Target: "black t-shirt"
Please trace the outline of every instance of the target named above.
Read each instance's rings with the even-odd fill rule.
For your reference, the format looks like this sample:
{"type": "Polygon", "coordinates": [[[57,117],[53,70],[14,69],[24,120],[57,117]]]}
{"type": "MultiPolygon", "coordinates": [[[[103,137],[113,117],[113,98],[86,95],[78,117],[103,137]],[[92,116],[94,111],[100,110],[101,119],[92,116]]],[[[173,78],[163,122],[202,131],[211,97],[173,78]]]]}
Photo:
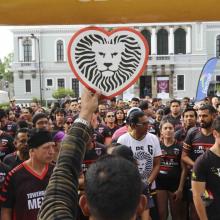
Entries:
{"type": "Polygon", "coordinates": [[[11,121],[9,121],[2,130],[5,131],[5,132],[13,137],[15,137],[15,136],[17,129],[17,124],[11,121]]]}
{"type": "Polygon", "coordinates": [[[4,160],[3,159],[6,155],[11,153],[14,152],[15,148],[13,142],[13,138],[9,135],[4,132],[0,135],[0,160],[4,160]]]}
{"type": "Polygon", "coordinates": [[[83,173],[86,173],[87,170],[91,164],[95,162],[98,158],[106,154],[106,150],[105,145],[98,143],[99,142],[94,142],[94,146],[93,148],[88,150],[87,148],[82,165],[82,169],[83,173]]]}
{"type": "Polygon", "coordinates": [[[181,158],[182,146],[176,142],[172,145],[167,147],[162,142],[161,147],[161,149],[162,153],[160,165],[160,170],[158,175],[156,181],[158,187],[167,187],[167,191],[168,190],[171,188],[176,188],[172,190],[178,189],[177,188],[179,184],[181,173],[181,158]]]}
{"type": "Polygon", "coordinates": [[[9,154],[4,157],[3,162],[10,167],[10,171],[12,169],[23,162],[23,161],[20,160],[16,153],[17,152],[12,152],[14,153],[9,154]]]}
{"type": "Polygon", "coordinates": [[[194,127],[189,130],[183,144],[183,150],[188,153],[189,153],[191,159],[194,161],[202,154],[208,149],[215,143],[215,140],[212,134],[211,134],[207,136],[203,135],[201,131],[201,128],[198,128],[194,127]]]}
{"type": "Polygon", "coordinates": [[[1,195],[0,199],[2,207],[11,208],[13,215],[13,219],[20,220],[36,220],[38,212],[43,200],[46,188],[53,170],[53,165],[47,165],[44,171],[41,176],[37,174],[29,167],[24,162],[16,167],[8,173],[2,189],[1,195]]]}
{"type": "Polygon", "coordinates": [[[102,144],[106,143],[105,142],[105,138],[107,138],[107,137],[111,138],[112,134],[113,135],[111,130],[106,126],[102,124],[100,124],[97,129],[95,129],[94,139],[98,142],[102,144]]]}
{"type": "Polygon", "coordinates": [[[10,169],[7,165],[1,162],[0,163],[0,190],[4,182],[6,176],[10,169]]]}
{"type": "Polygon", "coordinates": [[[193,169],[192,178],[193,181],[201,182],[205,182],[206,184],[206,189],[212,193],[214,199],[209,206],[206,207],[208,218],[210,220],[219,220],[220,218],[220,157],[215,154],[211,151],[207,150],[204,154],[199,157],[196,161],[193,169]]]}

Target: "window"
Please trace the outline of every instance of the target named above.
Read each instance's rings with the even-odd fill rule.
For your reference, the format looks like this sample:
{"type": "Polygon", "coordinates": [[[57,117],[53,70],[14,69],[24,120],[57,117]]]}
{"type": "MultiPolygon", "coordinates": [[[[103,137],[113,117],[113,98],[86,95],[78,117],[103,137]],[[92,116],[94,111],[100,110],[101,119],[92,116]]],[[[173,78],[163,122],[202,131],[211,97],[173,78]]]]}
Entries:
{"type": "Polygon", "coordinates": [[[216,57],[220,57],[220,35],[218,35],[216,41],[216,57]]]}
{"type": "Polygon", "coordinates": [[[184,29],[180,28],[178,28],[174,33],[174,42],[175,54],[186,54],[186,33],[184,29]]]}
{"type": "Polygon", "coordinates": [[[219,82],[220,82],[220,75],[216,75],[216,81],[219,82]]]}
{"type": "Polygon", "coordinates": [[[26,39],[23,41],[24,55],[24,62],[31,62],[32,60],[32,43],[30,39],[26,39]]]}
{"type": "Polygon", "coordinates": [[[58,88],[64,88],[65,86],[65,82],[63,78],[62,79],[58,79],[57,82],[58,88]]]}
{"type": "Polygon", "coordinates": [[[25,85],[26,93],[31,92],[31,80],[25,80],[25,85]]]}
{"type": "Polygon", "coordinates": [[[72,78],[72,89],[74,92],[75,97],[79,97],[79,81],[78,80],[74,78],[73,80],[72,78]]]}
{"type": "Polygon", "coordinates": [[[151,54],[151,35],[150,31],[146,30],[142,30],[141,32],[142,34],[146,39],[148,43],[149,49],[149,54],[151,54]]]}
{"type": "Polygon", "coordinates": [[[168,55],[168,32],[164,29],[162,29],[158,31],[157,36],[157,54],[160,55],[168,55]]]}
{"type": "Polygon", "coordinates": [[[57,43],[57,62],[63,62],[64,60],[64,48],[63,41],[62,40],[58,40],[57,43]]]}
{"type": "Polygon", "coordinates": [[[53,85],[53,80],[51,79],[47,79],[47,85],[48,87],[52,87],[53,85]]]}
{"type": "Polygon", "coordinates": [[[177,75],[177,90],[184,90],[185,89],[184,86],[185,86],[184,83],[184,75],[177,75]]]}

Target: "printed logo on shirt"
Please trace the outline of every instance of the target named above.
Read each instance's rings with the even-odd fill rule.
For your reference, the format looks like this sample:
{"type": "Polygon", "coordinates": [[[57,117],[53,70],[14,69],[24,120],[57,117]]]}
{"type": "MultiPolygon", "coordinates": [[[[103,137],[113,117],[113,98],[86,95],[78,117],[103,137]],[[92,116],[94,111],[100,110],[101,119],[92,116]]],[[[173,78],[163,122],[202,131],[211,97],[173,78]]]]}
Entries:
{"type": "Polygon", "coordinates": [[[211,170],[211,172],[219,177],[220,177],[220,168],[212,167],[211,170]]]}
{"type": "Polygon", "coordinates": [[[174,148],[173,151],[175,155],[179,155],[180,153],[180,149],[176,148],[174,148]]]}
{"type": "Polygon", "coordinates": [[[198,148],[193,151],[197,154],[203,154],[205,152],[205,148],[203,146],[199,146],[198,148]]]}
{"type": "Polygon", "coordinates": [[[136,149],[138,148],[137,152],[134,153],[134,159],[136,159],[138,163],[138,167],[139,171],[140,174],[142,179],[147,179],[147,178],[150,174],[152,170],[153,166],[153,159],[151,155],[151,154],[148,153],[142,150],[139,150],[143,148],[144,150],[143,146],[139,146],[141,147],[136,147],[136,149]]]}
{"type": "Polygon", "coordinates": [[[27,194],[28,202],[28,210],[40,209],[39,208],[41,207],[45,193],[45,191],[39,191],[35,192],[27,194]]]}

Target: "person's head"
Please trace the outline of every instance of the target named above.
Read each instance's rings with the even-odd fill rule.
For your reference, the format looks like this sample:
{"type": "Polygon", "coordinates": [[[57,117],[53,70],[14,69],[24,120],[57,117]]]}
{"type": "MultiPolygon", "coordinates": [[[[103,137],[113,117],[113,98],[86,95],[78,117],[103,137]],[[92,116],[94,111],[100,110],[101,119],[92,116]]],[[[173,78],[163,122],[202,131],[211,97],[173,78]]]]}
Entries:
{"type": "Polygon", "coordinates": [[[0,121],[1,125],[0,128],[2,128],[6,125],[8,120],[7,119],[7,115],[5,111],[6,110],[0,109],[0,121]]]}
{"type": "Polygon", "coordinates": [[[14,111],[9,109],[6,111],[6,112],[8,116],[8,120],[11,121],[16,121],[16,116],[14,111]]]}
{"type": "Polygon", "coordinates": [[[38,129],[43,129],[48,130],[49,128],[49,121],[47,115],[44,113],[36,113],[33,117],[32,121],[33,123],[33,127],[37,128],[38,129]]]}
{"type": "Polygon", "coordinates": [[[148,126],[149,124],[148,117],[143,113],[145,112],[140,111],[136,111],[132,113],[131,113],[129,117],[129,122],[128,122],[132,130],[135,130],[135,133],[139,136],[141,137],[142,136],[146,134],[148,130],[148,126]]]}
{"type": "Polygon", "coordinates": [[[183,112],[182,114],[184,127],[188,129],[195,126],[197,121],[197,113],[195,109],[191,108],[186,108],[183,112]]]}
{"type": "Polygon", "coordinates": [[[140,175],[138,170],[136,166],[131,162],[123,158],[114,156],[108,156],[98,160],[97,162],[91,165],[87,171],[85,179],[85,194],[80,199],[80,205],[83,212],[85,216],[91,216],[95,220],[132,220],[136,218],[136,213],[141,214],[146,204],[146,200],[145,196],[141,195],[142,187],[140,175]]]}
{"type": "Polygon", "coordinates": [[[59,132],[55,132],[53,135],[53,140],[55,144],[54,145],[54,154],[53,161],[57,161],[58,156],[60,151],[61,146],[61,142],[62,142],[65,136],[65,133],[62,131],[58,131],[59,132]]]}
{"type": "Polygon", "coordinates": [[[60,110],[60,108],[56,110],[55,113],[55,121],[58,123],[62,123],[60,124],[64,123],[65,118],[66,114],[65,110],[61,108],[60,110]]]}
{"type": "Polygon", "coordinates": [[[190,98],[189,97],[185,97],[183,98],[181,103],[183,108],[185,108],[189,106],[190,102],[190,98]]]}
{"type": "Polygon", "coordinates": [[[198,117],[201,129],[202,128],[206,128],[206,129],[210,128],[216,115],[216,111],[215,108],[211,105],[203,105],[203,106],[199,108],[198,113],[198,117]]]}
{"type": "Polygon", "coordinates": [[[124,103],[123,99],[119,99],[117,102],[117,107],[120,108],[124,108],[125,106],[125,101],[124,103]]]}
{"type": "Polygon", "coordinates": [[[19,153],[23,160],[27,160],[29,157],[29,150],[27,146],[28,136],[29,132],[28,134],[28,129],[26,128],[22,128],[17,131],[15,136],[14,143],[16,150],[20,152],[19,153]]]}
{"type": "Polygon", "coordinates": [[[105,117],[106,112],[107,108],[106,110],[106,105],[104,104],[99,104],[98,107],[98,111],[100,116],[103,118],[105,117]]]}
{"type": "Polygon", "coordinates": [[[113,149],[111,153],[113,155],[122,157],[127,160],[131,162],[136,164],[137,166],[136,160],[134,158],[133,151],[131,150],[132,149],[124,145],[116,145],[113,149]]]}
{"type": "Polygon", "coordinates": [[[110,106],[111,108],[115,108],[116,106],[116,97],[114,97],[110,99],[110,106]]]}
{"type": "Polygon", "coordinates": [[[211,100],[213,106],[216,108],[219,102],[219,101],[218,97],[213,97],[211,100]]]}
{"type": "Polygon", "coordinates": [[[159,105],[158,100],[157,98],[153,98],[152,101],[152,106],[156,107],[156,109],[159,105]]]}
{"type": "Polygon", "coordinates": [[[176,116],[180,114],[181,106],[180,107],[180,102],[181,101],[177,100],[174,99],[170,101],[170,110],[172,115],[176,116]]]}
{"type": "Polygon", "coordinates": [[[160,124],[160,137],[163,139],[167,139],[174,138],[174,132],[175,134],[174,125],[168,120],[162,120],[160,124]]]}
{"type": "Polygon", "coordinates": [[[219,116],[217,117],[216,117],[212,125],[213,133],[213,135],[215,139],[215,144],[217,144],[217,146],[220,146],[220,116],[219,116]]]}
{"type": "Polygon", "coordinates": [[[30,106],[32,109],[32,110],[34,114],[37,110],[39,106],[38,102],[31,102],[30,106]]]}
{"type": "Polygon", "coordinates": [[[36,129],[34,130],[33,130],[28,140],[28,144],[30,159],[35,163],[41,164],[45,165],[50,163],[51,162],[52,162],[54,155],[54,146],[55,144],[52,138],[52,137],[51,133],[45,130],[42,130],[36,129]]]}
{"type": "Polygon", "coordinates": [[[133,107],[139,107],[140,100],[138,99],[140,98],[134,97],[131,99],[131,103],[130,106],[133,107]]]}
{"type": "Polygon", "coordinates": [[[141,102],[139,106],[140,109],[147,115],[148,115],[148,110],[149,106],[148,101],[145,100],[141,102]]]}
{"type": "Polygon", "coordinates": [[[156,111],[155,118],[157,122],[160,122],[162,119],[164,114],[164,110],[163,109],[159,109],[156,111]]]}
{"type": "Polygon", "coordinates": [[[114,111],[110,111],[110,109],[107,113],[106,111],[105,122],[106,124],[113,123],[115,123],[115,115],[114,111]]]}
{"type": "Polygon", "coordinates": [[[74,121],[73,118],[68,116],[68,118],[67,116],[65,120],[64,127],[65,133],[67,133],[71,127],[74,121]]]}
{"type": "Polygon", "coordinates": [[[78,112],[78,100],[76,99],[72,99],[74,100],[71,100],[69,108],[72,112],[78,112]]]}
{"type": "Polygon", "coordinates": [[[116,123],[119,119],[120,120],[124,121],[125,120],[125,116],[124,112],[122,108],[118,109],[115,111],[116,123]]]}
{"type": "Polygon", "coordinates": [[[21,112],[21,118],[24,120],[31,121],[32,117],[32,115],[33,111],[31,107],[26,107],[22,109],[21,112]]]}

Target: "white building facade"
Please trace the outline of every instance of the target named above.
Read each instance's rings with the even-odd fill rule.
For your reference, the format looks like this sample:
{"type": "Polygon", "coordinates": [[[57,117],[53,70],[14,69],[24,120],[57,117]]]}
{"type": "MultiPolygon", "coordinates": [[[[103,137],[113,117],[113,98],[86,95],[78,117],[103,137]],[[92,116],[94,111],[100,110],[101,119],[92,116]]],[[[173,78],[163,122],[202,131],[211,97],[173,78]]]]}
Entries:
{"type": "MultiPolygon", "coordinates": [[[[186,96],[191,98],[195,97],[198,80],[204,64],[211,57],[220,56],[220,22],[203,22],[201,23],[174,23],[148,24],[126,25],[134,28],[138,30],[145,36],[148,41],[150,52],[149,60],[144,73],[135,85],[129,88],[127,92],[134,96],[138,96],[142,97],[149,95],[153,97],[172,98],[182,98],[186,96]]],[[[82,27],[76,26],[43,26],[39,27],[17,27],[12,30],[14,37],[14,61],[12,67],[14,74],[14,90],[16,99],[21,102],[30,101],[34,97],[41,98],[44,100],[53,100],[52,95],[53,91],[61,87],[69,88],[74,90],[76,96],[80,96],[81,92],[81,85],[72,73],[68,64],[67,55],[67,49],[68,43],[73,34],[82,27]]],[[[213,80],[217,79],[219,81],[220,70],[217,68],[213,80]]]]}

